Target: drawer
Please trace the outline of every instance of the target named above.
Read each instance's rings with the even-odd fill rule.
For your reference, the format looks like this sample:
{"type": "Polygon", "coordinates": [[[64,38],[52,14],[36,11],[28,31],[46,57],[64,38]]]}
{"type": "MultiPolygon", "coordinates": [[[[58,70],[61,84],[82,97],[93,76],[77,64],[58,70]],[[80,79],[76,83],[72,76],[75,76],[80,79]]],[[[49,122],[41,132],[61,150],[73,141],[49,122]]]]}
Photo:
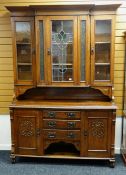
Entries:
{"type": "Polygon", "coordinates": [[[46,129],[80,129],[80,120],[65,120],[51,119],[44,119],[43,122],[43,127],[46,129]]]}
{"type": "Polygon", "coordinates": [[[44,139],[52,139],[67,140],[80,140],[80,130],[75,130],[77,131],[73,130],[75,131],[71,130],[46,130],[42,131],[44,132],[44,139]]]}
{"type": "Polygon", "coordinates": [[[80,119],[80,112],[78,111],[58,111],[44,110],[43,113],[43,117],[46,118],[52,118],[67,119],[80,119]]]}

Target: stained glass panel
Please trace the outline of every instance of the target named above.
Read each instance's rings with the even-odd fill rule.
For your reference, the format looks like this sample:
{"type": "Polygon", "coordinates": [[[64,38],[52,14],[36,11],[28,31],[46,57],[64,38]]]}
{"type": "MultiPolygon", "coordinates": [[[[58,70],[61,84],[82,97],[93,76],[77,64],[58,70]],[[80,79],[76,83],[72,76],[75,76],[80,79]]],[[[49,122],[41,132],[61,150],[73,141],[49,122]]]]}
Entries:
{"type": "Polygon", "coordinates": [[[52,80],[55,81],[72,81],[73,79],[73,21],[67,20],[53,20],[52,23],[52,39],[51,43],[52,53],[52,80]]]}

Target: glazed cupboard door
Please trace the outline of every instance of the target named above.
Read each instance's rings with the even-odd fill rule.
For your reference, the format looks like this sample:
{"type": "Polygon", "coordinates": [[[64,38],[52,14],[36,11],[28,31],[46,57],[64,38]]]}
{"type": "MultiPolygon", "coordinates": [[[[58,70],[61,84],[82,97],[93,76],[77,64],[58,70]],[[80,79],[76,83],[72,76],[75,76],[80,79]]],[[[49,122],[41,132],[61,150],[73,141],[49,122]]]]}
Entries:
{"type": "Polygon", "coordinates": [[[111,16],[103,15],[105,16],[92,16],[91,19],[91,60],[91,84],[94,85],[112,85],[113,81],[113,66],[114,54],[113,56],[114,50],[114,18],[111,14],[111,16]]]}
{"type": "Polygon", "coordinates": [[[89,84],[89,67],[90,63],[89,54],[89,45],[90,47],[89,38],[89,20],[87,16],[47,16],[36,16],[36,39],[37,57],[36,55],[37,61],[37,82],[38,86],[48,85],[59,86],[68,86],[85,85],[89,84]]]}
{"type": "Polygon", "coordinates": [[[13,32],[13,45],[14,63],[14,76],[15,84],[26,85],[32,85],[34,84],[34,80],[35,72],[34,74],[35,58],[34,60],[35,54],[35,50],[34,45],[35,41],[34,34],[34,18],[32,17],[14,17],[12,18],[13,32]]]}
{"type": "Polygon", "coordinates": [[[38,84],[55,85],[72,85],[76,83],[77,83],[77,70],[76,72],[77,66],[77,17],[69,16],[51,16],[47,17],[37,17],[37,50],[39,55],[38,56],[38,65],[41,67],[38,67],[38,84]]]}
{"type": "Polygon", "coordinates": [[[42,155],[43,153],[43,149],[41,135],[41,127],[42,129],[41,122],[42,124],[41,118],[39,112],[40,111],[29,109],[17,109],[14,111],[14,115],[13,128],[12,128],[14,131],[13,135],[15,144],[15,154],[30,155],[42,155]]]}
{"type": "Polygon", "coordinates": [[[77,41],[76,43],[77,35],[77,27],[76,29],[77,23],[77,17],[69,16],[65,17],[65,16],[60,17],[54,16],[56,17],[51,17],[49,18],[50,36],[48,45],[48,49],[51,51],[51,55],[48,54],[49,57],[50,55],[50,68],[51,72],[49,72],[49,80],[48,78],[49,83],[56,84],[62,84],[64,85],[69,83],[70,84],[76,84],[77,82],[77,69],[76,71],[77,65],[77,41]]]}
{"type": "Polygon", "coordinates": [[[103,158],[104,157],[110,157],[111,147],[111,145],[112,137],[110,133],[114,133],[112,132],[111,121],[111,117],[112,113],[108,111],[100,110],[92,110],[88,111],[88,110],[84,112],[83,111],[82,118],[84,119],[82,119],[84,126],[84,130],[82,136],[82,146],[83,150],[82,152],[84,156],[91,157],[103,158]]]}

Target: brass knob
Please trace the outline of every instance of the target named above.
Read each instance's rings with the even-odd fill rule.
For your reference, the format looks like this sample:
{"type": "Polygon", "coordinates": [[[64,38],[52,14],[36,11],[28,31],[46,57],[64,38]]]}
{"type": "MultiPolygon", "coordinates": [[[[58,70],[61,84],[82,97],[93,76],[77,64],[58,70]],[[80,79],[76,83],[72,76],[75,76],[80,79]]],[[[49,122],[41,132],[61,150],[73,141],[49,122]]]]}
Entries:
{"type": "Polygon", "coordinates": [[[54,128],[56,126],[56,122],[54,121],[49,121],[48,124],[49,127],[54,128]]]}
{"type": "Polygon", "coordinates": [[[74,118],[75,117],[75,113],[70,112],[68,113],[67,114],[68,118],[74,118]]]}
{"type": "Polygon", "coordinates": [[[55,112],[48,112],[48,117],[53,118],[55,118],[55,112]]]}
{"type": "Polygon", "coordinates": [[[69,133],[68,133],[67,137],[70,138],[75,138],[75,134],[71,132],[69,133]]]}
{"type": "Polygon", "coordinates": [[[74,128],[76,124],[75,122],[68,122],[67,125],[68,123],[68,128],[74,128]]]}

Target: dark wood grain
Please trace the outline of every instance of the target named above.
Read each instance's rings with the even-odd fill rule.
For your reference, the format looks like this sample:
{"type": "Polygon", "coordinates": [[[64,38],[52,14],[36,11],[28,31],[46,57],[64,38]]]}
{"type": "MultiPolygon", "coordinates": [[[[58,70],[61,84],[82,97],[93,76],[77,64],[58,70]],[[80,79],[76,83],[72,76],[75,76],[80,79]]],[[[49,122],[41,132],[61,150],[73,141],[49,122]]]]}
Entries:
{"type": "Polygon", "coordinates": [[[90,100],[107,101],[111,101],[111,100],[108,96],[103,94],[100,90],[89,87],[40,87],[36,88],[33,88],[29,89],[23,94],[18,96],[17,99],[20,100],[27,100],[25,99],[32,100],[30,99],[35,100],[90,100]]]}

